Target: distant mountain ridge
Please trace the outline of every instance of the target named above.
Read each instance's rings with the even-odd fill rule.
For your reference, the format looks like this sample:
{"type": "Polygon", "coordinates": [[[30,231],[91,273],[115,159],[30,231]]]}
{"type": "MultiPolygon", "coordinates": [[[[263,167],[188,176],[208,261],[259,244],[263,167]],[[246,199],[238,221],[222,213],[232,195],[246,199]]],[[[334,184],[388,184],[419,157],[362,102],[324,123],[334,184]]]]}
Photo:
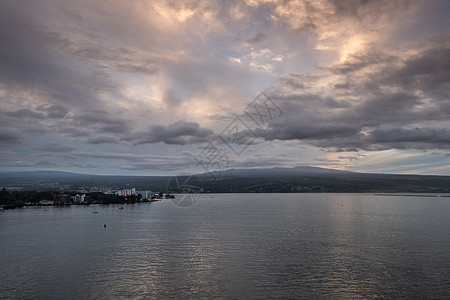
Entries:
{"type": "MultiPolygon", "coordinates": [[[[262,168],[240,169],[231,169],[220,171],[212,171],[213,174],[225,176],[256,176],[279,175],[315,174],[343,174],[356,173],[356,172],[337,170],[317,167],[303,166],[297,166],[290,168],[277,167],[271,168],[262,168]]],[[[0,172],[0,177],[59,177],[101,177],[99,176],[106,177],[171,177],[169,176],[141,175],[107,175],[87,174],[62,171],[58,171],[39,170],[35,171],[0,172]]],[[[208,175],[208,173],[202,173],[200,174],[194,174],[197,176],[208,175]]]]}
{"type": "MultiPolygon", "coordinates": [[[[356,172],[346,171],[316,167],[304,166],[298,166],[291,168],[284,168],[280,167],[268,168],[242,169],[232,169],[221,171],[216,171],[212,172],[212,174],[220,176],[278,176],[306,175],[311,175],[315,174],[319,175],[328,174],[356,174],[356,172]]],[[[208,174],[206,173],[201,175],[208,174]]]]}
{"type": "MultiPolygon", "coordinates": [[[[450,193],[450,176],[382,174],[362,173],[306,166],[298,166],[290,168],[234,169],[191,175],[196,178],[196,183],[206,192],[238,192],[242,193],[255,192],[278,193],[289,192],[431,192],[450,193]]],[[[85,191],[110,191],[133,187],[140,190],[165,191],[173,176],[132,176],[110,175],[94,175],[57,171],[26,171],[24,172],[16,172],[0,173],[0,188],[5,187],[9,189],[36,190],[85,191]]]]}

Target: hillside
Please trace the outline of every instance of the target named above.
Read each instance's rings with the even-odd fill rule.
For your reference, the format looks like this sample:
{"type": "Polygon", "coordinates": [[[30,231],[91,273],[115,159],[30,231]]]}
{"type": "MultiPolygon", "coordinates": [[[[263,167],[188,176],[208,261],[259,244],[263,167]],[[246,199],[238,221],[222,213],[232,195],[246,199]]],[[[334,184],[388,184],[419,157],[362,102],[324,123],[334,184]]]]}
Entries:
{"type": "MultiPolygon", "coordinates": [[[[188,180],[188,184],[199,187],[205,192],[217,193],[230,192],[264,192],[268,193],[277,192],[436,192],[445,193],[450,192],[450,176],[377,174],[360,173],[304,166],[291,168],[251,169],[231,169],[225,171],[193,175],[189,177],[178,178],[178,184],[188,180]]],[[[170,176],[112,176],[79,174],[66,172],[37,171],[35,172],[0,173],[0,186],[12,190],[45,190],[76,191],[110,191],[133,187],[139,190],[164,191],[175,184],[174,178],[170,176]]]]}

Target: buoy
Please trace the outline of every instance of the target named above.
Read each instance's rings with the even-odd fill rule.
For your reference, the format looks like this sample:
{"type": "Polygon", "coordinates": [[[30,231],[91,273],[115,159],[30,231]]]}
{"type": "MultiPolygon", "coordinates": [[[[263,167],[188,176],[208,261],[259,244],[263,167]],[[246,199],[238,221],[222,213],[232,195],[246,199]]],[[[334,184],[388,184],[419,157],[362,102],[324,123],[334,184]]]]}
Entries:
{"type": "Polygon", "coordinates": [[[104,228],[106,228],[106,224],[104,224],[104,228]]]}

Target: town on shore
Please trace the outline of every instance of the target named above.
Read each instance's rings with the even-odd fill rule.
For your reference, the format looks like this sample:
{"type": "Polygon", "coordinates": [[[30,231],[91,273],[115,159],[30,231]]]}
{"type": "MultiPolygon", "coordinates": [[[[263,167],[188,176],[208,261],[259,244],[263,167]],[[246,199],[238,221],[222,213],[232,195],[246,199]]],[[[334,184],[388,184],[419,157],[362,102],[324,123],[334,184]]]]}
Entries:
{"type": "Polygon", "coordinates": [[[176,196],[169,194],[163,194],[162,192],[142,191],[138,191],[134,188],[130,189],[124,189],[109,193],[99,192],[92,192],[81,194],[74,192],[43,191],[39,192],[35,191],[9,191],[4,188],[0,191],[0,210],[18,208],[28,206],[62,206],[79,205],[102,204],[121,204],[159,201],[166,198],[173,198],[176,196]]]}

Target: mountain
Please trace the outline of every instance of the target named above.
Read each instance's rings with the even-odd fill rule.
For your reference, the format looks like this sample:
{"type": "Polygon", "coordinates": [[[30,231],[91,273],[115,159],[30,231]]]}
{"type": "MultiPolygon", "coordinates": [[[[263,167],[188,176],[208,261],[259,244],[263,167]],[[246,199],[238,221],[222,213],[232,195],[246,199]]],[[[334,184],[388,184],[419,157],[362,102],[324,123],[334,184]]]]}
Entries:
{"type": "Polygon", "coordinates": [[[49,190],[72,191],[110,191],[134,187],[138,190],[167,191],[174,184],[185,182],[193,186],[197,186],[206,192],[218,193],[229,192],[238,192],[242,193],[255,192],[264,192],[268,193],[281,192],[431,192],[450,193],[450,176],[412,175],[381,174],[361,173],[305,166],[298,166],[291,168],[241,169],[232,169],[181,177],[175,181],[173,176],[113,176],[80,174],[67,172],[43,171],[4,173],[0,173],[0,187],[5,187],[12,190],[49,190]]]}
{"type": "MultiPolygon", "coordinates": [[[[248,176],[255,177],[273,177],[288,176],[311,175],[324,175],[351,174],[351,173],[355,174],[355,172],[345,171],[315,167],[305,166],[298,166],[291,168],[279,168],[255,169],[231,169],[223,171],[216,171],[211,173],[218,176],[231,177],[244,177],[248,176]]],[[[207,173],[200,175],[209,175],[207,173]]]]}

